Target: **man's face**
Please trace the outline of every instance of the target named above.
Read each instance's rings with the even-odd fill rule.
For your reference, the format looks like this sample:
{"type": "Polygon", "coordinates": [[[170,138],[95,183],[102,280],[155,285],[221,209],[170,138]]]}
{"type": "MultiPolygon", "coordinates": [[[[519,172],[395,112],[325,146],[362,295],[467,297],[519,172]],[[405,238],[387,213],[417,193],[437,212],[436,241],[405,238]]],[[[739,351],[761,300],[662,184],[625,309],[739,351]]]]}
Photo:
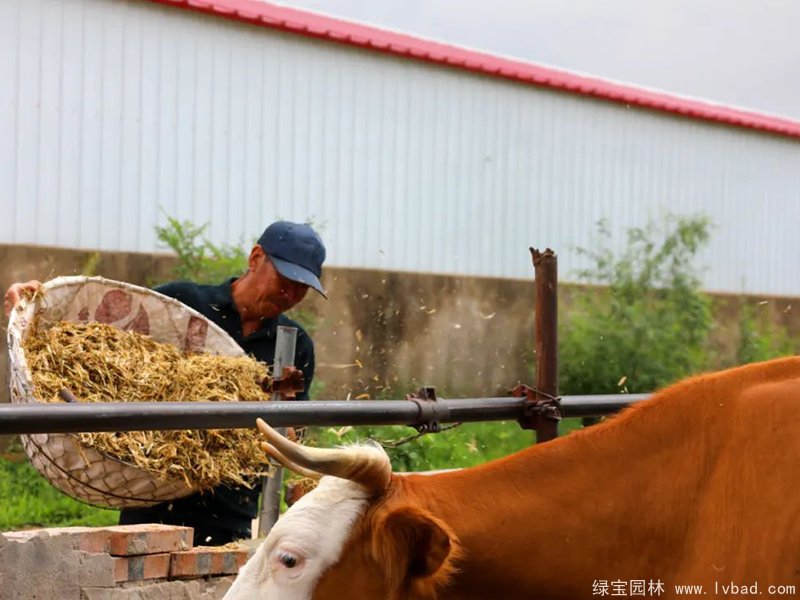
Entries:
{"type": "Polygon", "coordinates": [[[298,304],[308,292],[308,286],[285,278],[279,273],[270,260],[260,247],[256,246],[250,256],[250,272],[241,283],[243,288],[237,302],[237,306],[243,318],[274,318],[298,304]]]}

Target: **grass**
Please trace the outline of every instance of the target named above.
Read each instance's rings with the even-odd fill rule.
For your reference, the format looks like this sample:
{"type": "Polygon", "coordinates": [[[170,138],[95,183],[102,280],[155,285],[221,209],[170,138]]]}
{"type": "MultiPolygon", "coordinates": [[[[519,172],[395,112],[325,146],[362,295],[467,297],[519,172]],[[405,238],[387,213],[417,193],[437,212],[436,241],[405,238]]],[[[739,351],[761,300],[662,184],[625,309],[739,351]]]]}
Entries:
{"type": "MultiPolygon", "coordinates": [[[[521,429],[515,421],[466,423],[458,427],[437,433],[422,436],[395,447],[386,448],[392,462],[395,471],[421,471],[473,466],[511,454],[530,446],[535,438],[535,433],[521,429]]],[[[326,447],[345,444],[372,438],[385,444],[402,440],[414,435],[414,429],[402,426],[384,426],[386,427],[332,428],[316,429],[309,432],[309,437],[312,444],[326,447]]],[[[559,426],[560,436],[582,426],[579,419],[565,419],[559,426]]]]}
{"type": "MultiPolygon", "coordinates": [[[[23,453],[13,452],[0,457],[0,531],[41,527],[86,526],[101,526],[117,524],[119,511],[95,508],[74,500],[53,487],[30,464],[23,453]]],[[[467,424],[435,434],[425,435],[393,448],[387,448],[395,471],[420,471],[473,466],[516,452],[530,446],[534,439],[534,433],[520,428],[516,422],[481,422],[467,424]]],[[[415,434],[412,428],[400,426],[385,427],[331,428],[313,428],[309,430],[309,441],[315,445],[334,446],[363,440],[369,437],[384,442],[398,441],[415,434]]],[[[561,422],[560,430],[561,436],[581,426],[579,419],[567,419],[561,422]]]]}
{"type": "Polygon", "coordinates": [[[84,526],[100,526],[118,523],[118,511],[95,508],[79,502],[64,494],[55,488],[31,466],[24,455],[10,454],[0,458],[0,531],[41,527],[84,526]]]}

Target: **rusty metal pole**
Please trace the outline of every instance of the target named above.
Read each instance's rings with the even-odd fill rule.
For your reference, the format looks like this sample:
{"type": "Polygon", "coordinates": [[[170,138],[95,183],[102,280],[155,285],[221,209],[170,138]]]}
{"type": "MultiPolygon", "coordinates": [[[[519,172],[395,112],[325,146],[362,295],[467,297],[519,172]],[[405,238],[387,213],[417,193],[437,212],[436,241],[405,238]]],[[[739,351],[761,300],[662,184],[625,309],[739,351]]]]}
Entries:
{"type": "MultiPolygon", "coordinates": [[[[558,344],[557,327],[558,323],[557,306],[557,257],[551,249],[547,249],[543,252],[530,247],[535,274],[535,345],[537,369],[536,401],[545,402],[558,398],[558,344]]],[[[558,437],[558,419],[548,418],[536,418],[537,444],[558,437]]]]}

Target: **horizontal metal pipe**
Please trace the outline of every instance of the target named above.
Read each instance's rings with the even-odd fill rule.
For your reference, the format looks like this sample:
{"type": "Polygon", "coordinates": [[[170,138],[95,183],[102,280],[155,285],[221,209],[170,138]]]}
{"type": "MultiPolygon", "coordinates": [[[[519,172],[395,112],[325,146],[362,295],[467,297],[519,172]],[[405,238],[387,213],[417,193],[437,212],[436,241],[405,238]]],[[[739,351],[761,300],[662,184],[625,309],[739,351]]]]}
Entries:
{"type": "Polygon", "coordinates": [[[562,412],[565,417],[579,417],[602,416],[614,413],[632,404],[645,400],[650,397],[650,394],[610,394],[608,395],[597,395],[565,396],[561,397],[562,412]]]}
{"type": "MultiPolygon", "coordinates": [[[[244,428],[254,427],[256,418],[261,417],[275,427],[365,425],[419,425],[431,419],[441,423],[514,420],[522,415],[524,398],[501,397],[490,398],[441,399],[431,403],[424,403],[423,414],[417,403],[405,400],[359,401],[333,401],[329,400],[268,402],[147,402],[12,404],[0,406],[0,434],[58,433],[111,431],[244,428]]],[[[632,402],[644,399],[647,395],[620,395],[616,396],[569,396],[561,399],[565,417],[596,416],[612,413],[632,402]]]]}

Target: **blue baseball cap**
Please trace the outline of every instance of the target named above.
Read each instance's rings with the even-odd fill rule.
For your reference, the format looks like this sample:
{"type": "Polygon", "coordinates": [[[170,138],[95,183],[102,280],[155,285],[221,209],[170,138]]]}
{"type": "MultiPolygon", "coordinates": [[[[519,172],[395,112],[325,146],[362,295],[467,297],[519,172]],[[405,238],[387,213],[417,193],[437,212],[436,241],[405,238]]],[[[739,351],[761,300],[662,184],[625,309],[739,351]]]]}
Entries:
{"type": "Polygon", "coordinates": [[[271,260],[278,272],[288,279],[310,286],[327,299],[327,296],[319,279],[322,269],[322,265],[326,257],[325,247],[320,237],[310,225],[285,221],[276,221],[267,227],[259,239],[258,243],[271,260]]]}

